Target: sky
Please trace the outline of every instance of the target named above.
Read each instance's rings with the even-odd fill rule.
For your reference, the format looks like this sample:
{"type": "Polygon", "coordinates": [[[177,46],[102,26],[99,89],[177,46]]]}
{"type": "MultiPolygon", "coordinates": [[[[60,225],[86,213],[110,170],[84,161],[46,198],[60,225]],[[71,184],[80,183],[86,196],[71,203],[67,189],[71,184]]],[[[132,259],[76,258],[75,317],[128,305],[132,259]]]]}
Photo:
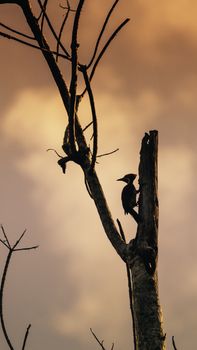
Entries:
{"type": "MultiPolygon", "coordinates": [[[[93,203],[86,191],[82,172],[75,164],[69,164],[67,174],[63,175],[57,164],[58,159],[54,152],[45,152],[52,147],[62,154],[61,148],[67,117],[61,100],[46,63],[40,52],[7,39],[0,37],[1,58],[0,73],[0,153],[1,159],[0,206],[0,219],[11,242],[15,241],[26,227],[27,233],[22,243],[23,246],[40,245],[36,251],[15,253],[9,269],[5,292],[5,317],[10,336],[16,348],[20,348],[26,327],[30,322],[32,326],[28,341],[28,350],[51,349],[90,350],[98,347],[90,332],[90,326],[108,349],[115,343],[115,349],[123,348],[127,350],[132,348],[132,335],[125,267],[106,238],[93,203]]],[[[196,203],[197,189],[195,184],[197,139],[196,97],[197,89],[197,28],[196,19],[197,3],[193,0],[170,1],[120,0],[108,26],[101,47],[118,24],[128,16],[131,20],[114,41],[99,66],[92,83],[98,116],[99,138],[99,155],[119,148],[119,151],[108,157],[100,158],[96,168],[114,219],[119,218],[129,240],[135,236],[136,226],[131,218],[124,216],[120,200],[122,185],[117,179],[130,172],[137,173],[141,140],[145,132],[155,129],[159,131],[159,199],[160,209],[159,232],[159,290],[164,320],[164,330],[167,334],[168,349],[172,348],[171,337],[175,336],[177,348],[194,349],[196,344],[197,310],[197,246],[196,203]]],[[[94,48],[94,44],[106,14],[112,4],[111,0],[86,0],[80,23],[79,40],[80,44],[79,53],[80,62],[87,63],[94,48]]],[[[13,5],[1,5],[0,22],[31,35],[20,8],[13,5]]],[[[57,32],[61,24],[63,13],[58,1],[49,1],[48,12],[57,32]]],[[[79,113],[82,126],[86,126],[91,119],[88,102],[85,97],[79,113]]],[[[72,19],[71,15],[62,39],[68,49],[72,19]]],[[[70,71],[66,62],[60,62],[62,72],[68,84],[70,71]]],[[[0,263],[2,272],[7,251],[0,246],[0,263]]],[[[8,349],[0,333],[1,350],[8,349]]],[[[71,8],[76,8],[77,1],[70,0],[71,8]]],[[[38,13],[35,1],[31,0],[33,9],[38,13]]],[[[91,135],[90,130],[86,135],[89,144],[91,135]]],[[[82,81],[80,77],[79,92],[82,88],[82,81]]],[[[47,40],[53,45],[50,35],[47,40]]]]}

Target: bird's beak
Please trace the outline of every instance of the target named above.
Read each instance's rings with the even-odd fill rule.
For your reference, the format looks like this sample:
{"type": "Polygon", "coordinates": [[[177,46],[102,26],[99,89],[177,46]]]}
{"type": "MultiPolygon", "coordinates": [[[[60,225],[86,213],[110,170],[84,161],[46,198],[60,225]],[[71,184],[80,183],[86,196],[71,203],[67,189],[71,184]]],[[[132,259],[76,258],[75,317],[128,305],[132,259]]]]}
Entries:
{"type": "Polygon", "coordinates": [[[119,178],[121,179],[117,179],[117,181],[124,181],[124,178],[119,178]]]}

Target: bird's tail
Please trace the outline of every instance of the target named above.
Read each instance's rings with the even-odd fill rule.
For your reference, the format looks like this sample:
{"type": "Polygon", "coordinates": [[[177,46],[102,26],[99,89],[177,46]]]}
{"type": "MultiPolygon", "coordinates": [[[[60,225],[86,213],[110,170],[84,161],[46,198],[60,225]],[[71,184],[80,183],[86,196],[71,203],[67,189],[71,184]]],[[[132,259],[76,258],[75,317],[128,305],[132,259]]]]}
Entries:
{"type": "Polygon", "coordinates": [[[138,224],[140,222],[140,218],[138,213],[132,208],[132,210],[131,208],[129,212],[130,214],[138,224]]]}

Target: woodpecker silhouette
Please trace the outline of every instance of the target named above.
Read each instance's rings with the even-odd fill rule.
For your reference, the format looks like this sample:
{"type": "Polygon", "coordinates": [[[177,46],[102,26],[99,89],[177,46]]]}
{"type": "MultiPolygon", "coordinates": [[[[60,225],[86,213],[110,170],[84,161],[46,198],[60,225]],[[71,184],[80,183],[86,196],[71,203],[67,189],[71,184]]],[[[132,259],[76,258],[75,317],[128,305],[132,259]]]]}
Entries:
{"type": "Polygon", "coordinates": [[[125,214],[129,214],[128,213],[134,218],[137,223],[139,223],[139,215],[134,209],[137,205],[136,196],[138,192],[135,187],[133,183],[137,175],[135,174],[128,174],[121,178],[116,181],[122,181],[126,183],[126,186],[123,188],[121,196],[123,209],[124,209],[125,214]]]}

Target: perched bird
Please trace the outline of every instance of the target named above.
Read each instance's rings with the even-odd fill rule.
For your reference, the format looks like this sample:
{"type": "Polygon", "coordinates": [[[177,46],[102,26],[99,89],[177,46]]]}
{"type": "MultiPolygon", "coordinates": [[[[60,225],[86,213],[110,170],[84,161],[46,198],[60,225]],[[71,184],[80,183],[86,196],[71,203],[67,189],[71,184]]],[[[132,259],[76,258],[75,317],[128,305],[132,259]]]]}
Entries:
{"type": "Polygon", "coordinates": [[[137,203],[136,196],[138,192],[135,187],[133,183],[137,175],[135,174],[128,174],[121,178],[116,181],[122,181],[126,183],[126,186],[123,188],[121,196],[123,209],[124,209],[125,214],[129,214],[128,213],[134,218],[137,223],[139,223],[139,215],[134,209],[137,205],[137,203]]]}

